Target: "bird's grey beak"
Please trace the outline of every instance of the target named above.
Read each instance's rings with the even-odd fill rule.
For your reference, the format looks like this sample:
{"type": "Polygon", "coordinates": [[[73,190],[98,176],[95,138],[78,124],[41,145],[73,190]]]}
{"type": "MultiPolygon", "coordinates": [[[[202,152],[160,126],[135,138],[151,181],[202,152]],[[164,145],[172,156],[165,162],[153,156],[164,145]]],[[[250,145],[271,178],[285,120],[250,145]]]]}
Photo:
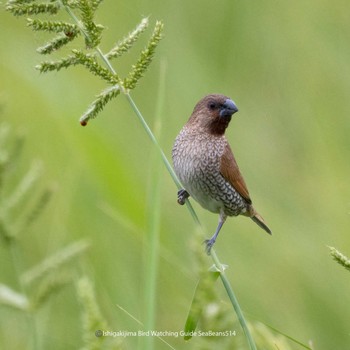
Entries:
{"type": "Polygon", "coordinates": [[[230,99],[226,99],[225,103],[222,106],[220,112],[220,117],[230,117],[235,113],[239,110],[238,109],[234,102],[230,99]]]}

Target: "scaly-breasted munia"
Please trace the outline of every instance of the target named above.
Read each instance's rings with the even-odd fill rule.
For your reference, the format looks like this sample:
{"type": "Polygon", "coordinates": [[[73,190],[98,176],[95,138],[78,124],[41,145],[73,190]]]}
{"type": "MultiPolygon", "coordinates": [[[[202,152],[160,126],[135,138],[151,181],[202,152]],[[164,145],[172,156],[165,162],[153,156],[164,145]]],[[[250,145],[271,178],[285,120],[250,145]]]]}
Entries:
{"type": "Polygon", "coordinates": [[[176,138],[172,152],[174,168],[184,188],[178,192],[178,202],[183,205],[187,197],[191,196],[204,208],[219,215],[219,222],[216,231],[210,239],[205,241],[208,255],[215,242],[221,228],[228,216],[244,215],[249,217],[269,234],[272,233],[261,216],[257,213],[252,204],[247,187],[236,162],[229,144],[225,136],[225,131],[229,124],[232,116],[238,109],[233,101],[228,97],[217,94],[212,94],[205,97],[197,103],[188,121],[176,138]]]}

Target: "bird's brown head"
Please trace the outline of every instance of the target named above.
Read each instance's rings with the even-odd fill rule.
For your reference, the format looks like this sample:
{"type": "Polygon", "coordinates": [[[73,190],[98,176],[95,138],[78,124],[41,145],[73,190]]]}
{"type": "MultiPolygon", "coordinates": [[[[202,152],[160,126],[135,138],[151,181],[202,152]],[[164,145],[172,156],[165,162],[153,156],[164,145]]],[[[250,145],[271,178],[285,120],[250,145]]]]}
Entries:
{"type": "Polygon", "coordinates": [[[233,114],[238,111],[238,109],[234,102],[228,97],[223,95],[217,94],[212,94],[206,96],[197,103],[189,120],[188,123],[191,127],[200,129],[211,134],[218,135],[223,135],[231,120],[233,114]]]}

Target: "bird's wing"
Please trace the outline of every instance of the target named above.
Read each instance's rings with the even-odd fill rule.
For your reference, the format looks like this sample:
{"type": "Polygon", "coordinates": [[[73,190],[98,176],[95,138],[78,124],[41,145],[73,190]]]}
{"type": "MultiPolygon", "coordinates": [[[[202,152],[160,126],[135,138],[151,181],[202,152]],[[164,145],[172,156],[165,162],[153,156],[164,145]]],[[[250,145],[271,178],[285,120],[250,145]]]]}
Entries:
{"type": "Polygon", "coordinates": [[[251,201],[248,190],[235,159],[229,144],[226,142],[223,154],[221,158],[220,171],[222,175],[234,188],[247,202],[249,204],[251,204],[251,201]]]}

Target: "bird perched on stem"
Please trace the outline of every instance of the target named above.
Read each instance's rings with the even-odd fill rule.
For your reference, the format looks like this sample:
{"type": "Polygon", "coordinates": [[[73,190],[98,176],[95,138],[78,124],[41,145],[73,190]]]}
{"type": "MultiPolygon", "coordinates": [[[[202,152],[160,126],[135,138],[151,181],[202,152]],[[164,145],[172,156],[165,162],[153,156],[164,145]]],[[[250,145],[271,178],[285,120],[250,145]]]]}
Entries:
{"type": "Polygon", "coordinates": [[[212,94],[205,97],[197,103],[190,118],[176,138],[172,152],[172,157],[175,171],[185,189],[178,190],[178,203],[182,205],[190,195],[204,208],[219,215],[219,221],[216,231],[210,239],[205,241],[206,245],[206,252],[209,254],[227,217],[242,215],[249,217],[270,235],[271,231],[263,219],[253,207],[247,187],[238,167],[230,146],[225,136],[225,131],[229,124],[232,116],[238,109],[231,99],[223,95],[212,94]]]}

